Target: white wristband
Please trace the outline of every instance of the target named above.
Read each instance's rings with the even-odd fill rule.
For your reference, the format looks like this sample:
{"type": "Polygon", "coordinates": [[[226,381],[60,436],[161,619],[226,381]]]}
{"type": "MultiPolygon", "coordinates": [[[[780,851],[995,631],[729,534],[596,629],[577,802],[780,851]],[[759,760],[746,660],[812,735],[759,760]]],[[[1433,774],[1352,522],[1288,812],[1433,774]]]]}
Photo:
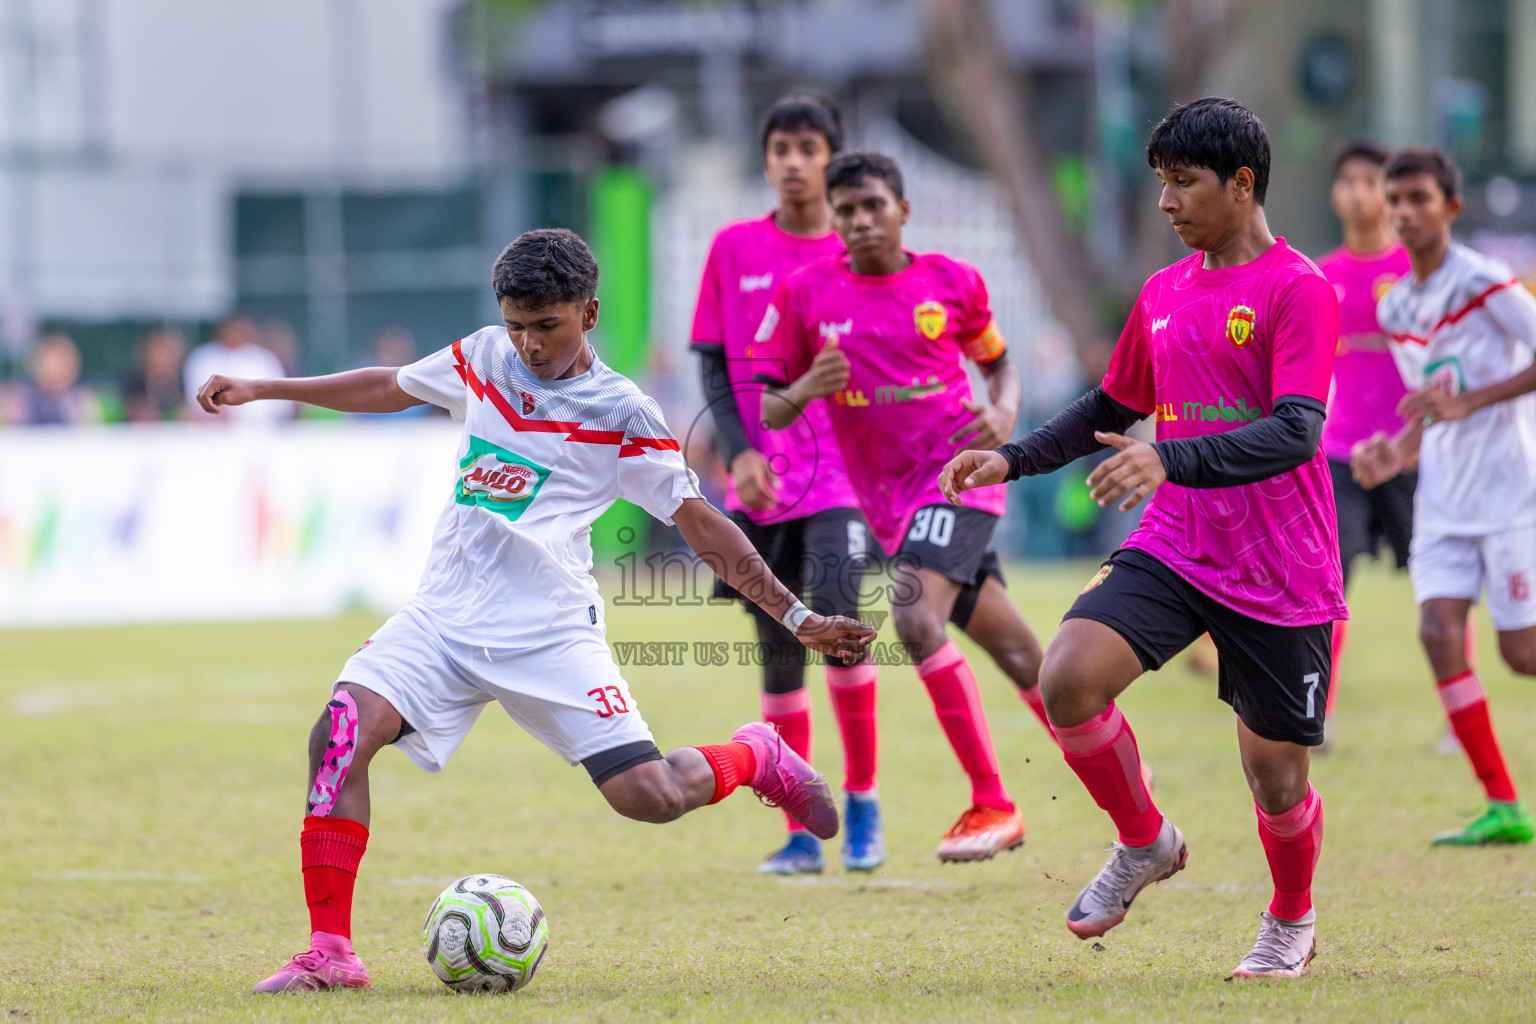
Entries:
{"type": "Polygon", "coordinates": [[[781,619],[781,624],[792,634],[797,634],[800,627],[808,617],[812,614],[810,610],[804,603],[797,600],[787,611],[781,619]]]}

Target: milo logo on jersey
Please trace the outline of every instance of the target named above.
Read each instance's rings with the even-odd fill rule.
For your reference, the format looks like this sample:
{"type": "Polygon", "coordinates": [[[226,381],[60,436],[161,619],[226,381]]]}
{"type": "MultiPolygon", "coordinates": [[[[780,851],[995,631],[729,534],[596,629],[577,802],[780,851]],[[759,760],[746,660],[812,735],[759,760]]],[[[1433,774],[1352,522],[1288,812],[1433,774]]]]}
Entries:
{"type": "Polygon", "coordinates": [[[521,516],[548,477],[550,470],[480,438],[471,435],[468,449],[460,462],[460,476],[456,486],[455,501],[465,505],[477,505],[515,521],[521,516]]]}

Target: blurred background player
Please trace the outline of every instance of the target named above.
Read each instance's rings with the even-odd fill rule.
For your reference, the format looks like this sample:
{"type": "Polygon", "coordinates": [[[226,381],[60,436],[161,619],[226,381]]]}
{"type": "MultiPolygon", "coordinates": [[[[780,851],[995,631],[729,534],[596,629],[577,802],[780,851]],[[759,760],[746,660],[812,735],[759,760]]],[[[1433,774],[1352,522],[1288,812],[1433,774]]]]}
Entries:
{"type": "Polygon", "coordinates": [[[767,376],[783,398],[764,403],[764,418],[776,428],[788,425],[814,400],[824,399],[850,477],[878,542],[890,555],[894,580],[893,623],[900,640],[910,648],[948,740],[972,784],[972,802],[937,848],[941,861],[980,860],[1023,843],[1024,819],[1003,786],[975,675],[960,649],[946,634],[946,622],[953,622],[986,650],[1044,722],[1038,694],[1039,644],[1007,595],[991,537],[1005,505],[1005,488],[995,486],[970,494],[961,508],[945,504],[936,476],[953,453],[968,447],[994,448],[1011,437],[1021,393],[1019,379],[992,316],[985,284],[974,267],[940,253],[912,253],[902,247],[902,228],[911,214],[897,163],[880,153],[852,151],[834,158],[825,170],[833,223],[848,252],[797,271],[779,285],[755,338],[772,344],[776,366],[767,376]],[[964,361],[975,362],[987,382],[989,405],[974,402],[964,361]]]}
{"type": "Polygon", "coordinates": [[[1120,923],[1140,890],[1183,869],[1187,855],[1184,836],[1158,809],[1139,775],[1137,740],[1114,700],[1145,671],[1155,670],[1208,631],[1220,655],[1219,696],[1236,711],[1239,750],[1275,888],[1254,947],[1232,975],[1299,977],[1315,954],[1315,919],[1310,889],[1323,831],[1321,799],[1308,781],[1309,750],[1322,742],[1333,622],[1345,617],[1329,471],[1320,444],[1337,332],[1337,299],[1316,266],[1269,231],[1263,207],[1271,163],[1267,132],[1257,117],[1231,99],[1207,98],[1174,108],[1154,129],[1146,153],[1163,186],[1159,203],[1182,242],[1197,252],[1149,278],[1117,343],[1104,383],[1035,432],[994,452],[963,452],[943,470],[944,492],[957,501],[976,488],[1053,470],[1111,444],[1120,451],[1088,475],[1095,500],[1127,510],[1151,495],[1140,525],[1083,589],[1048,647],[1040,683],[1065,759],[1119,830],[1111,860],[1073,902],[1066,923],[1079,938],[1097,937],[1120,923]],[[1159,440],[1151,445],[1122,436],[1128,426],[1155,413],[1159,440]]]}
{"type": "Polygon", "coordinates": [[[1451,226],[1462,210],[1459,170],[1446,154],[1431,148],[1408,148],[1395,155],[1386,167],[1386,196],[1393,226],[1412,259],[1412,271],[1382,298],[1377,314],[1410,392],[1398,407],[1407,424],[1391,437],[1381,431],[1357,445],[1352,460],[1356,477],[1364,488],[1383,486],[1417,463],[1418,477],[1410,573],[1420,613],[1420,634],[1448,720],[1486,793],[1488,808],[1469,825],[1436,835],[1435,844],[1529,843],[1536,835],[1532,818],[1519,800],[1494,732],[1484,690],[1466,655],[1468,611],[1484,590],[1504,661],[1518,674],[1536,674],[1536,434],[1536,365],[1536,301],[1504,264],[1451,240],[1451,226]]]}
{"type": "MultiPolygon", "coordinates": [[[[714,417],[719,454],[730,472],[725,507],[778,578],[823,614],[857,615],[868,530],[821,401],[810,402],[802,418],[783,431],[767,430],[762,421],[763,385],[753,378],[765,365],[754,337],[775,287],[798,268],[843,252],[826,199],[824,172],[829,159],[843,148],[840,114],[828,99],[791,95],[776,102],[764,116],[760,133],[764,174],[778,194],[778,206],[766,215],[726,226],[715,235],[703,273],[691,331],[706,400],[714,417]]],[[[877,800],[876,667],[867,659],[852,667],[828,660],[825,675],[844,745],[846,806],[843,863],[850,870],[874,870],[886,856],[877,800]]],[[[812,728],[803,645],[754,603],[743,600],[755,623],[763,668],[761,713],[796,753],[810,761],[812,728]]],[[[789,817],[789,839],[758,867],[763,874],[819,873],[825,865],[819,841],[789,817]]]]}
{"type": "MultiPolygon", "coordinates": [[[[1318,260],[1318,267],[1333,285],[1339,302],[1339,337],[1322,443],[1333,483],[1343,580],[1347,591],[1352,563],[1361,555],[1375,556],[1382,539],[1389,544],[1399,569],[1408,565],[1415,475],[1408,472],[1368,492],[1352,478],[1348,461],[1354,445],[1379,431],[1394,432],[1402,425],[1395,409],[1406,391],[1376,319],[1377,302],[1409,269],[1409,255],[1392,232],[1386,210],[1383,174],[1389,153],[1377,143],[1359,140],[1347,143],[1336,156],[1330,199],[1343,229],[1343,244],[1318,260]]],[[[1336,622],[1332,640],[1332,678],[1328,695],[1324,737],[1331,735],[1331,723],[1349,620],[1336,622]]]]}
{"type": "Polygon", "coordinates": [[[525,232],[496,261],[492,279],[504,320],[402,368],[372,367],[317,378],[246,380],[214,375],[198,390],[198,402],[209,415],[259,399],[303,401],[346,412],[386,413],[429,401],[463,421],[457,476],[418,593],[348,660],[310,737],[311,788],[301,841],[304,885],[312,923],[311,947],[254,988],[258,994],[369,986],[368,972],[350,944],[351,906],[356,873],[367,844],[371,808],[367,769],[378,749],[395,743],[424,770],[439,772],[490,700],[499,700],[516,722],[573,765],[581,763],[615,811],[633,819],[661,823],[720,800],[743,783],[826,839],[836,834],[839,818],[824,780],[761,723],[748,723],[727,743],[660,752],[609,652],[589,544],[591,522],[621,496],[672,526],[724,577],[755,597],[805,644],[854,662],[875,632],[851,620],[814,614],[773,577],[736,526],[704,501],[654,401],[596,357],[586,338],[598,320],[598,265],[582,239],[564,229],[525,232]]]}

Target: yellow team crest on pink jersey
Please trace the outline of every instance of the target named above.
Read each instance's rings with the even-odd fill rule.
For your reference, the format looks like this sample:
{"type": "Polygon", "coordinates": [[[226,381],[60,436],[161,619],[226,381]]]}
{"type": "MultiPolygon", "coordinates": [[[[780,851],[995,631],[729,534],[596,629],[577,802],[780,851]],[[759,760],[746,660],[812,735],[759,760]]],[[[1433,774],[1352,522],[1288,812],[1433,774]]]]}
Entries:
{"type": "Polygon", "coordinates": [[[936,341],[944,332],[947,322],[947,311],[941,303],[929,299],[917,305],[914,309],[914,318],[917,328],[924,337],[931,341],[936,341]]]}
{"type": "Polygon", "coordinates": [[[1372,291],[1373,299],[1378,303],[1395,285],[1399,279],[1399,275],[1386,274],[1377,277],[1373,284],[1372,291]]]}
{"type": "Polygon", "coordinates": [[[1233,306],[1229,313],[1226,331],[1227,340],[1234,346],[1238,348],[1245,347],[1252,338],[1256,315],[1252,308],[1244,305],[1233,306]]]}

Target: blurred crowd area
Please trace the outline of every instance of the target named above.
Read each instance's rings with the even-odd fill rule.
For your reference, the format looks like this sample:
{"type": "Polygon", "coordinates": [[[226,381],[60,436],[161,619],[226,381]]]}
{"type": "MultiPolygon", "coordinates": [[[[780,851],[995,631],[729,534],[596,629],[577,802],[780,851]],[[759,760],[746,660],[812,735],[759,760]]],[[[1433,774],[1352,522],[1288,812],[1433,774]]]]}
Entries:
{"type": "MultiPolygon", "coordinates": [[[[83,380],[81,349],[66,330],[45,331],[16,362],[8,379],[0,380],[0,425],[11,427],[64,427],[94,424],[179,422],[239,424],[274,423],[300,418],[390,419],[446,413],[434,406],[420,406],[387,416],[351,416],[285,401],[264,401],[224,409],[217,417],[202,410],[195,399],[198,389],[213,375],[257,379],[302,375],[306,371],[292,326],[280,319],[262,320],[238,311],[214,324],[206,341],[190,344],[187,329],[175,324],[154,325],[143,332],[134,346],[131,366],[115,381],[83,380]]],[[[401,366],[417,358],[417,344],[410,330],[390,326],[378,332],[365,365],[401,366]]]]}

